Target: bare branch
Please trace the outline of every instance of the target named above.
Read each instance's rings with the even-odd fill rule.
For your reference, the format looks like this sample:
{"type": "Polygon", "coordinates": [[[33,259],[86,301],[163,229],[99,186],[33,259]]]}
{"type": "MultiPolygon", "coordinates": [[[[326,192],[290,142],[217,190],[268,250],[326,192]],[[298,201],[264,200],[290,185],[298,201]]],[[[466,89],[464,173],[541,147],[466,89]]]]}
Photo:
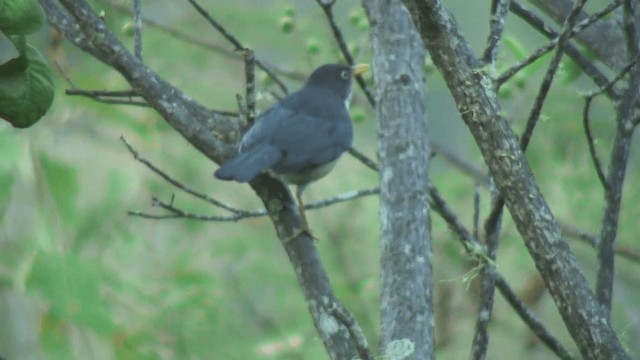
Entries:
{"type": "Polygon", "coordinates": [[[523,133],[520,138],[520,143],[523,153],[527,149],[531,136],[539,118],[549,90],[560,64],[563,54],[565,45],[568,41],[571,35],[574,24],[577,19],[578,15],[585,4],[587,0],[577,0],[572,11],[567,18],[556,44],[555,52],[551,60],[548,68],[535,100],[523,133]]]}
{"type": "Polygon", "coordinates": [[[247,122],[250,127],[254,123],[255,119],[256,110],[255,109],[256,105],[255,82],[255,63],[256,61],[254,52],[250,49],[246,48],[243,51],[243,55],[245,63],[245,74],[246,90],[245,94],[246,98],[247,115],[247,122]]]}
{"type": "MultiPolygon", "coordinates": [[[[204,40],[175,28],[163,24],[151,18],[142,16],[142,22],[152,28],[160,30],[167,34],[179,39],[185,42],[211,51],[226,57],[239,60],[242,60],[242,55],[226,47],[204,40]]],[[[298,71],[286,69],[262,60],[264,64],[275,73],[296,81],[304,81],[306,75],[298,71]]],[[[119,3],[114,0],[97,0],[108,5],[114,9],[120,12],[131,15],[133,14],[130,8],[119,3]]]]}
{"type": "Polygon", "coordinates": [[[378,172],[378,164],[373,160],[358,150],[352,147],[348,150],[349,154],[361,162],[367,167],[374,171],[378,172]]]}
{"type": "MultiPolygon", "coordinates": [[[[516,294],[510,287],[504,278],[496,272],[495,284],[505,298],[520,317],[547,347],[562,359],[573,359],[569,353],[560,343],[544,326],[536,316],[516,294]]],[[[477,240],[471,237],[469,232],[460,221],[443,198],[435,187],[430,187],[430,198],[431,208],[448,224],[450,228],[458,237],[467,253],[472,256],[478,261],[483,261],[484,248],[477,240]]]]}
{"type": "Polygon", "coordinates": [[[228,222],[236,222],[242,219],[254,217],[259,217],[267,215],[265,210],[252,211],[244,211],[241,213],[234,213],[234,215],[222,216],[197,214],[185,211],[175,206],[174,205],[174,196],[172,196],[171,201],[167,203],[154,196],[152,199],[152,207],[158,207],[170,212],[170,214],[160,215],[150,214],[138,211],[128,211],[129,215],[150,219],[160,220],[169,219],[189,219],[203,221],[228,222]]]}
{"type": "Polygon", "coordinates": [[[141,61],[143,60],[142,55],[142,19],[141,4],[141,0],[133,0],[134,16],[134,46],[135,56],[141,61]]]}
{"type": "Polygon", "coordinates": [[[588,96],[585,100],[585,104],[583,108],[583,125],[590,155],[593,162],[596,173],[601,184],[605,191],[609,188],[609,186],[605,177],[601,161],[598,156],[595,146],[595,140],[592,134],[589,118],[589,113],[590,107],[593,97],[588,96]]]}
{"type": "Polygon", "coordinates": [[[566,360],[575,360],[577,358],[567,351],[557,339],[551,334],[547,330],[531,309],[527,307],[525,303],[517,297],[516,293],[511,289],[505,279],[500,274],[496,274],[496,286],[500,292],[507,301],[525,323],[547,347],[561,359],[566,360]]]}
{"type": "Polygon", "coordinates": [[[480,237],[479,229],[480,207],[480,190],[479,186],[476,186],[474,193],[473,210],[473,238],[475,239],[479,239],[480,237]]]}
{"type": "Polygon", "coordinates": [[[348,329],[349,333],[354,340],[357,346],[360,359],[365,360],[375,360],[375,357],[369,346],[365,336],[362,330],[353,317],[344,307],[341,303],[333,303],[329,310],[332,315],[333,315],[348,329]]]}
{"type": "MultiPolygon", "coordinates": [[[[186,0],[192,4],[199,14],[203,16],[207,21],[211,25],[219,32],[234,46],[236,51],[243,51],[246,47],[244,46],[229,32],[217,21],[201,6],[194,0],[186,0]]],[[[287,94],[288,90],[286,86],[272,70],[268,67],[261,61],[259,59],[255,59],[255,64],[269,75],[274,82],[279,86],[283,93],[287,94]]]]}
{"type": "Polygon", "coordinates": [[[121,140],[132,155],[135,160],[143,164],[153,172],[158,175],[166,181],[181,190],[197,198],[223,209],[238,215],[245,215],[252,212],[249,212],[235,208],[217,200],[212,198],[205,194],[196,191],[186,186],[177,180],[174,179],[151,162],[140,155],[129,143],[124,136],[121,136],[121,140]]]}
{"type": "Polygon", "coordinates": [[[495,62],[498,51],[498,45],[502,36],[504,29],[506,17],[508,13],[511,0],[492,0],[490,23],[490,33],[488,37],[486,46],[482,57],[484,62],[492,64],[495,62]]]}
{"type": "Polygon", "coordinates": [[[490,179],[485,170],[463,158],[463,157],[457,154],[446,146],[436,141],[432,141],[432,146],[436,156],[442,156],[446,161],[484,187],[488,187],[490,179]]]}
{"type": "MultiPolygon", "coordinates": [[[[222,205],[215,205],[231,212],[235,215],[223,216],[216,216],[192,213],[173,207],[169,204],[161,203],[168,206],[160,206],[174,213],[166,218],[176,218],[181,217],[198,220],[220,222],[236,222],[248,218],[260,217],[269,215],[265,209],[249,210],[242,210],[233,208],[215,199],[210,198],[202,200],[209,202],[216,202],[222,205]],[[235,209],[230,211],[228,208],[235,209]]],[[[380,190],[379,187],[350,191],[320,200],[304,204],[305,210],[312,210],[327,207],[334,204],[350,201],[366,196],[379,194],[380,190]]],[[[162,219],[165,215],[154,215],[132,210],[129,214],[138,216],[149,217],[156,219],[162,219]]],[[[196,195],[191,192],[198,193],[193,190],[186,187],[183,189],[179,186],[185,186],[173,179],[169,180],[166,180],[175,185],[174,182],[178,183],[177,187],[186,192],[202,199],[201,196],[207,196],[202,194],[196,195]]],[[[159,203],[153,202],[152,206],[160,205],[159,203]]],[[[140,162],[147,160],[136,158],[140,162]]],[[[161,177],[168,176],[158,173],[161,177]]],[[[151,169],[155,172],[160,169],[151,169]]]]}
{"type": "Polygon", "coordinates": [[[146,107],[151,107],[146,101],[135,100],[132,98],[138,98],[142,96],[131,90],[119,91],[84,90],[75,88],[65,89],[65,94],[71,96],[80,96],[89,98],[95,101],[108,104],[127,105],[146,107]]]}
{"type": "Polygon", "coordinates": [[[616,83],[620,80],[640,61],[640,57],[637,57],[627,65],[610,81],[609,81],[598,89],[587,94],[585,98],[585,104],[583,108],[583,128],[584,128],[590,155],[594,164],[598,178],[605,191],[609,191],[609,185],[605,176],[601,161],[598,156],[595,147],[595,140],[591,131],[589,114],[592,101],[595,97],[603,93],[608,92],[613,88],[616,83]]]}
{"type": "MultiPolygon", "coordinates": [[[[471,351],[471,359],[485,359],[488,347],[488,337],[487,330],[491,317],[494,299],[495,279],[495,269],[492,263],[496,257],[499,240],[502,217],[505,201],[503,197],[499,195],[494,200],[491,212],[485,223],[486,259],[481,260],[486,264],[482,270],[481,277],[480,300],[476,328],[471,351]]],[[[578,14],[587,0],[577,0],[574,9],[566,20],[563,31],[558,39],[555,52],[539,90],[524,131],[520,138],[520,145],[523,152],[525,152],[538,120],[547,95],[562,58],[563,48],[568,39],[578,14]]]]}
{"type": "Polygon", "coordinates": [[[435,0],[403,0],[413,17],[434,63],[445,80],[465,123],[473,135],[499,191],[502,195],[514,221],[565,323],[585,359],[617,358],[629,359],[610,323],[600,321],[604,315],[574,257],[561,235],[558,223],[541,193],[519,143],[506,120],[502,117],[496,94],[491,86],[491,79],[482,69],[469,44],[461,34],[451,14],[444,9],[442,2],[435,0]]]}
{"type": "MultiPolygon", "coordinates": [[[[620,28],[620,24],[615,17],[608,20],[602,19],[596,23],[586,31],[578,34],[577,41],[584,46],[602,62],[615,71],[617,71],[626,64],[628,60],[624,41],[624,37],[620,28]]],[[[571,11],[574,0],[529,0],[527,1],[540,9],[554,21],[558,24],[564,23],[568,13],[571,11]]],[[[579,15],[581,19],[587,18],[587,14],[585,13],[579,15]]],[[[622,1],[614,0],[610,4],[616,3],[620,5],[622,1]]]]}
{"type": "MultiPolygon", "coordinates": [[[[349,65],[355,65],[354,59],[345,41],[341,31],[335,20],[332,8],[335,3],[335,0],[315,0],[323,10],[326,16],[336,41],[345,59],[349,65]]],[[[357,75],[356,80],[371,105],[375,106],[375,100],[373,95],[367,86],[362,75],[357,75]]]]}
{"type": "MultiPolygon", "coordinates": [[[[614,246],[617,236],[618,220],[620,209],[623,189],[634,129],[633,122],[638,115],[638,105],[640,101],[640,94],[638,90],[640,86],[640,67],[635,64],[631,68],[628,82],[620,101],[617,105],[616,124],[616,132],[610,156],[609,167],[606,182],[608,186],[605,196],[605,207],[598,250],[598,257],[599,265],[596,284],[596,295],[598,300],[605,312],[605,316],[609,320],[613,293],[613,289],[615,265],[615,257],[614,246]]],[[[624,0],[624,22],[623,26],[626,37],[630,63],[640,55],[639,31],[636,26],[640,15],[640,7],[636,1],[624,0]]]]}
{"type": "MultiPolygon", "coordinates": [[[[528,57],[519,62],[506,71],[496,79],[498,87],[509,79],[523,68],[529,65],[553,49],[556,45],[560,35],[552,29],[540,18],[537,15],[523,7],[517,0],[511,2],[510,10],[523,19],[533,27],[547,37],[552,39],[552,41],[536,50],[528,57]]],[[[597,85],[601,86],[607,82],[606,76],[585,57],[581,53],[576,47],[567,42],[564,47],[564,50],[572,59],[597,85]]],[[[594,23],[620,6],[620,2],[616,1],[602,9],[580,23],[571,31],[570,38],[594,23]]],[[[616,94],[613,91],[608,93],[609,97],[615,98],[616,94]]]]}

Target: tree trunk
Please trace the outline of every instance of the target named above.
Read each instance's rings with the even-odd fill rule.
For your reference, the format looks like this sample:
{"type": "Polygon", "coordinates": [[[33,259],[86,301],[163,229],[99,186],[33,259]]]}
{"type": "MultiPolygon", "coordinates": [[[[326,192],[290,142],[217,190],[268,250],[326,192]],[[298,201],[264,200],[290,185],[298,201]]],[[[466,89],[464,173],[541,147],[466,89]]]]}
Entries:
{"type": "Polygon", "coordinates": [[[399,0],[363,1],[370,20],[373,51],[373,73],[376,80],[376,112],[380,169],[380,214],[382,227],[381,300],[381,353],[388,359],[432,359],[434,342],[433,329],[431,249],[428,197],[429,178],[428,167],[430,152],[427,133],[424,63],[425,50],[407,11],[399,0]]]}

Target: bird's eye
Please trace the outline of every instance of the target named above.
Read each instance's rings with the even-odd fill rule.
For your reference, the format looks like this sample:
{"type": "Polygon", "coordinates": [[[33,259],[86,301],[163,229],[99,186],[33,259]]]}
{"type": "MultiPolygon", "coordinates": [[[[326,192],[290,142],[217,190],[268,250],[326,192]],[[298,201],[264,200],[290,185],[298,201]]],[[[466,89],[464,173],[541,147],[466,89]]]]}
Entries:
{"type": "Polygon", "coordinates": [[[350,75],[351,74],[347,71],[345,70],[340,73],[342,74],[340,74],[342,78],[346,80],[347,79],[349,79],[350,75]]]}

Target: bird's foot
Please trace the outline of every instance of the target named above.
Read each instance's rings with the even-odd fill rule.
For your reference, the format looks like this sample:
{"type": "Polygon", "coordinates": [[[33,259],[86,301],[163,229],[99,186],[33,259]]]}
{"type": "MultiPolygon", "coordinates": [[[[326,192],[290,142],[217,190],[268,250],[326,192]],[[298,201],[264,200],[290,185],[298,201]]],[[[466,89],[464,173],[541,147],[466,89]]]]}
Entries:
{"type": "Polygon", "coordinates": [[[286,243],[306,234],[314,240],[319,242],[319,238],[315,237],[312,233],[308,226],[302,226],[294,231],[294,233],[285,239],[284,242],[286,243]]]}

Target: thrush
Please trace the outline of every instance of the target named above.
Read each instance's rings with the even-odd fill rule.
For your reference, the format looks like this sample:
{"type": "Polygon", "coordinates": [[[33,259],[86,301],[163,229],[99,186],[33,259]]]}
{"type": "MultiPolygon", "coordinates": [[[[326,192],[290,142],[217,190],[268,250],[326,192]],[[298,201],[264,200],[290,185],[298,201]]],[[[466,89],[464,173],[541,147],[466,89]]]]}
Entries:
{"type": "Polygon", "coordinates": [[[248,182],[255,178],[261,171],[270,170],[286,182],[296,186],[296,197],[303,225],[290,239],[305,232],[310,234],[301,196],[307,185],[327,175],[333,168],[339,157],[352,146],[353,130],[348,108],[352,92],[352,77],[368,70],[370,66],[363,64],[352,66],[337,64],[325,64],[313,71],[302,88],[284,98],[260,116],[255,123],[246,133],[240,142],[238,155],[225,163],[214,173],[215,177],[222,180],[234,180],[240,182],[248,182]]]}

